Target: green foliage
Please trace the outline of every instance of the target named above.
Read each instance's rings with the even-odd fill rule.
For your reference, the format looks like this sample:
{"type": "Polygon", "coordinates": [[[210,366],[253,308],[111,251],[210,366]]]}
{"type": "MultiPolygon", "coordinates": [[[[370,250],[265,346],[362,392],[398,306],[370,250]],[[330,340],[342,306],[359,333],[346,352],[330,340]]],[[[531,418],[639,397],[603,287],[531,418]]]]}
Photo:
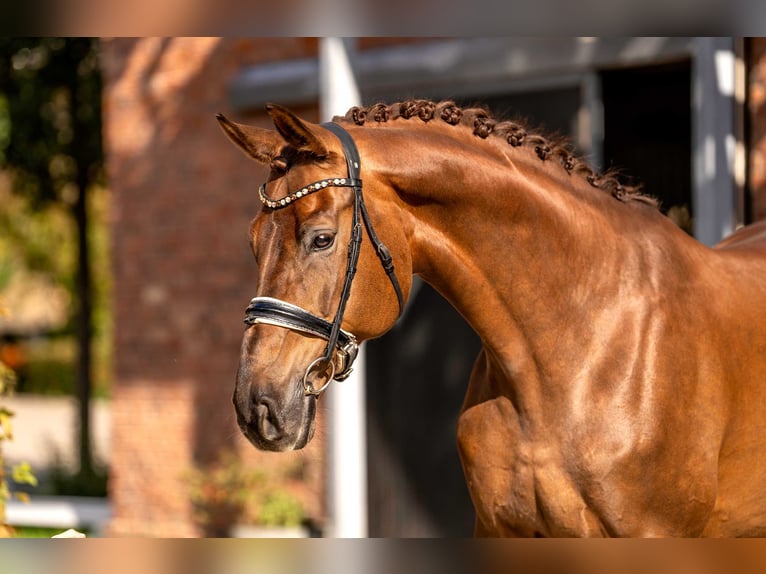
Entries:
{"type": "MultiPolygon", "coordinates": [[[[74,396],[76,392],[75,368],[76,354],[76,340],[71,334],[39,338],[25,346],[25,365],[19,369],[17,392],[50,396],[74,396]]],[[[94,362],[94,375],[93,398],[108,398],[110,394],[110,378],[109,363],[111,356],[108,340],[102,336],[96,343],[96,354],[94,362]]]]}
{"type": "Polygon", "coordinates": [[[303,523],[304,519],[306,518],[304,509],[301,503],[292,495],[285,491],[279,490],[268,492],[263,496],[258,513],[258,523],[267,526],[297,526],[303,523]]]}
{"type": "Polygon", "coordinates": [[[109,194],[107,189],[98,186],[90,190],[89,201],[88,239],[90,244],[93,304],[92,313],[92,323],[94,331],[93,352],[93,388],[94,396],[103,397],[109,395],[109,382],[111,377],[112,341],[113,327],[111,303],[112,283],[110,241],[110,229],[108,224],[109,202],[109,194]]]}
{"type": "Polygon", "coordinates": [[[0,94],[0,163],[4,163],[6,161],[5,152],[10,142],[10,114],[8,100],[3,94],[0,94]]]}
{"type": "MultiPolygon", "coordinates": [[[[15,537],[20,538],[42,538],[49,539],[56,535],[61,534],[63,528],[40,527],[26,526],[24,527],[14,527],[15,533],[15,537]]],[[[87,536],[90,534],[90,529],[77,526],[79,531],[87,536]]]]}
{"type": "Polygon", "coordinates": [[[52,494],[66,496],[106,497],[108,494],[108,470],[97,465],[92,469],[85,471],[70,472],[60,464],[55,464],[50,474],[50,478],[52,494]]]}
{"type": "Polygon", "coordinates": [[[102,82],[98,63],[97,40],[89,38],[0,38],[0,93],[4,94],[4,103],[0,105],[0,164],[14,169],[17,191],[38,203],[61,201],[71,203],[78,190],[72,188],[83,175],[77,171],[83,170],[90,182],[97,182],[102,176],[103,153],[101,139],[101,94],[102,82]]]}
{"type": "Polygon", "coordinates": [[[52,38],[0,38],[0,91],[4,98],[2,129],[4,147],[0,147],[0,169],[12,175],[13,191],[27,200],[34,210],[53,203],[68,207],[75,225],[77,272],[73,274],[76,305],[73,305],[80,357],[84,358],[77,377],[80,402],[79,449],[81,467],[88,473],[92,464],[86,423],[91,385],[91,354],[93,307],[90,244],[90,196],[93,189],[103,186],[103,163],[101,105],[102,81],[98,58],[98,40],[93,38],[52,38]]]}
{"type": "Polygon", "coordinates": [[[0,406],[0,441],[5,440],[13,440],[12,428],[12,424],[11,420],[14,415],[13,411],[10,410],[5,407],[0,406]]]}
{"type": "MultiPolygon", "coordinates": [[[[101,106],[102,80],[98,60],[98,40],[91,38],[0,38],[0,206],[0,292],[14,277],[17,281],[29,276],[44,275],[54,284],[66,289],[73,304],[63,332],[75,333],[77,313],[93,313],[89,322],[93,330],[93,388],[98,396],[107,394],[111,358],[110,337],[112,328],[109,298],[111,289],[107,216],[109,191],[104,187],[101,106]],[[89,261],[91,294],[87,307],[82,304],[82,291],[78,290],[78,266],[84,257],[89,261]],[[78,241],[78,229],[84,225],[87,248],[84,252],[78,241]],[[85,217],[77,207],[81,196],[86,198],[85,217]]],[[[75,392],[75,359],[38,360],[23,377],[21,392],[35,391],[71,394],[75,392]],[[52,384],[37,385],[46,372],[55,375],[52,384]]]]}
{"type": "Polygon", "coordinates": [[[12,472],[12,479],[18,484],[25,484],[36,487],[38,483],[37,479],[34,474],[30,465],[26,462],[23,462],[13,467],[12,472]]]}
{"type": "Polygon", "coordinates": [[[76,265],[75,226],[68,207],[58,204],[49,204],[45,206],[36,206],[26,197],[11,193],[9,186],[0,186],[0,203],[4,206],[0,213],[0,289],[6,286],[14,272],[39,273],[46,275],[54,282],[67,288],[71,293],[74,289],[74,270],[76,265]]]}
{"type": "Polygon", "coordinates": [[[23,373],[23,393],[42,394],[49,396],[71,396],[75,394],[75,377],[73,361],[55,357],[36,357],[32,356],[23,373]]]}
{"type": "MultiPolygon", "coordinates": [[[[12,418],[15,414],[9,409],[0,403],[0,537],[14,534],[13,530],[6,522],[6,503],[11,497],[7,474],[6,465],[3,455],[2,447],[4,441],[13,440],[12,418]]],[[[37,486],[37,480],[29,464],[23,462],[11,468],[11,479],[18,484],[27,484],[33,486],[37,486]]],[[[0,361],[0,399],[11,394],[15,384],[15,374],[0,361]]],[[[0,314],[5,314],[6,312],[0,300],[0,314]]],[[[23,499],[27,496],[22,493],[19,498],[23,499]]]]}

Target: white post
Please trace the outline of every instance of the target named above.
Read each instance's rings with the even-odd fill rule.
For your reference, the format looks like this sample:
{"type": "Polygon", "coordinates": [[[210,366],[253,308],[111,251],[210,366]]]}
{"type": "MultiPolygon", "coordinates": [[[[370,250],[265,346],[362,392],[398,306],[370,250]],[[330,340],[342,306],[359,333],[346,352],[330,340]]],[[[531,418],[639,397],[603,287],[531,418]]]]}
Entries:
{"type": "MultiPolygon", "coordinates": [[[[327,422],[327,471],[328,521],[327,536],[338,538],[366,537],[368,533],[365,383],[365,350],[363,346],[360,350],[350,377],[342,383],[334,382],[325,393],[327,422]]],[[[329,121],[335,115],[343,115],[350,107],[361,104],[361,100],[351,65],[348,40],[331,37],[319,39],[319,100],[321,121],[329,121]]]]}
{"type": "Polygon", "coordinates": [[[735,121],[737,74],[737,59],[732,38],[697,38],[695,42],[692,82],[693,164],[693,204],[695,237],[707,245],[712,245],[733,231],[738,223],[738,196],[735,169],[739,135],[737,131],[735,121]]]}

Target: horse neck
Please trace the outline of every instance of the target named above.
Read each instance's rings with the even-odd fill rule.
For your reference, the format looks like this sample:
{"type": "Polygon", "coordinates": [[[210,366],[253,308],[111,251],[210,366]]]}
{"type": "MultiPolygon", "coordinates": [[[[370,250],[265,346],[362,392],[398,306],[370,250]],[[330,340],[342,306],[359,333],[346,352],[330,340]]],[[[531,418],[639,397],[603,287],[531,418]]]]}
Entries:
{"type": "Polygon", "coordinates": [[[558,360],[551,352],[550,337],[577,337],[581,327],[603,320],[603,311],[617,298],[658,286],[663,280],[652,268],[650,251],[645,247],[655,241],[654,234],[673,236],[671,243],[684,241],[652,207],[626,204],[591,186],[580,176],[567,174],[559,165],[546,164],[530,150],[482,140],[451,127],[431,132],[424,125],[415,137],[405,138],[402,132],[377,130],[378,145],[398,153],[379,156],[375,166],[397,191],[410,239],[414,273],[420,275],[454,305],[482,339],[486,349],[499,358],[498,363],[520,368],[534,357],[538,369],[558,360]],[[386,157],[407,158],[406,165],[385,165],[386,157]],[[459,137],[444,136],[451,128],[459,137]]]}

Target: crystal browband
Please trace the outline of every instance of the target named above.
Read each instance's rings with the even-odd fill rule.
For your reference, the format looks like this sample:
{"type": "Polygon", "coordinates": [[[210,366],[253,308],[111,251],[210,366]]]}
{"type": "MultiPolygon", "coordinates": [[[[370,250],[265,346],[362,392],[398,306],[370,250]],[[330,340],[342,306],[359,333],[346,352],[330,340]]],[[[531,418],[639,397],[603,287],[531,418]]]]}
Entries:
{"type": "Polygon", "coordinates": [[[286,206],[300,198],[325,188],[330,187],[348,187],[361,186],[361,180],[353,178],[327,178],[329,179],[320,180],[298,190],[280,199],[276,200],[272,199],[266,195],[266,182],[259,187],[259,196],[262,203],[266,206],[272,209],[279,209],[286,206]]]}

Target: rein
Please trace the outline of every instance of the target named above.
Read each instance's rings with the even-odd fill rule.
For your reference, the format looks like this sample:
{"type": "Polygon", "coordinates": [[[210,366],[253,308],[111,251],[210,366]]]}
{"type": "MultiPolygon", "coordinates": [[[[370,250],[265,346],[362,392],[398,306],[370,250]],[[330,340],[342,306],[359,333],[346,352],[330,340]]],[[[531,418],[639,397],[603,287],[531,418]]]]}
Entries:
{"type": "Polygon", "coordinates": [[[318,397],[333,380],[344,381],[352,371],[352,365],[358,353],[358,343],[354,335],[341,329],[341,324],[357,267],[363,235],[361,222],[363,222],[378,257],[396,293],[400,316],[404,306],[403,297],[399,283],[395,275],[393,262],[389,251],[374,231],[363,197],[360,175],[360,156],[354,140],[344,128],[332,121],[321,125],[335,134],[341,142],[348,169],[348,177],[319,180],[278,200],[270,199],[266,193],[266,182],[259,189],[259,197],[265,206],[272,209],[281,209],[305,196],[328,187],[352,187],[354,194],[354,201],[351,233],[348,246],[347,266],[338,308],[331,323],[293,304],[270,297],[254,297],[246,310],[245,324],[267,324],[290,329],[307,335],[320,337],[328,341],[323,355],[312,361],[307,368],[302,379],[305,394],[318,397]],[[327,374],[327,379],[319,388],[315,388],[309,379],[312,373],[327,374]]]}

